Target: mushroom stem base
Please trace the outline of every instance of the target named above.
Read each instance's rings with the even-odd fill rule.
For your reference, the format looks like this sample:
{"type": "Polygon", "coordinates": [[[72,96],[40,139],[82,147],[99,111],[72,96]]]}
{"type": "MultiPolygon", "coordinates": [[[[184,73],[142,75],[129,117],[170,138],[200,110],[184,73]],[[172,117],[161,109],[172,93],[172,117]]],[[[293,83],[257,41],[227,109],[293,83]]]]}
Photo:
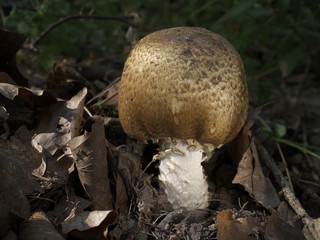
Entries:
{"type": "Polygon", "coordinates": [[[172,205],[174,209],[180,209],[191,210],[199,208],[204,208],[208,206],[209,195],[208,194],[208,185],[201,163],[204,159],[204,147],[200,145],[194,146],[189,145],[186,141],[178,141],[176,142],[166,142],[160,143],[161,151],[158,156],[160,162],[159,169],[160,171],[159,178],[163,185],[166,194],[169,201],[172,205]]]}

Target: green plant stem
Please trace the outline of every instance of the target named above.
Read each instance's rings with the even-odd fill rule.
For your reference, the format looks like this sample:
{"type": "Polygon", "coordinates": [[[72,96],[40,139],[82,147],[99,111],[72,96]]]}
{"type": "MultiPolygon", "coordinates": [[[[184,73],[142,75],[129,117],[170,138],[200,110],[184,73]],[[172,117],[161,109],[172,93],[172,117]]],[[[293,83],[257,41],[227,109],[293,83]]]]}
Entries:
{"type": "Polygon", "coordinates": [[[294,142],[281,138],[276,138],[275,136],[275,140],[279,142],[295,148],[305,153],[310,154],[310,155],[319,159],[320,159],[320,155],[317,154],[311,151],[304,146],[300,144],[294,142]]]}

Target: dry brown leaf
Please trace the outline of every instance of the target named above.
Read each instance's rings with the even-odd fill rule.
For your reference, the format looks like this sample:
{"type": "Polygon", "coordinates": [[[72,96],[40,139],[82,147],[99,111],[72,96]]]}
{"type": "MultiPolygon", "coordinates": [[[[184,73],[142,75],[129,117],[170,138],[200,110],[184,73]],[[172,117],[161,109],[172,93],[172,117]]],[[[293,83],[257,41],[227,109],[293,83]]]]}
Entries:
{"type": "Polygon", "coordinates": [[[1,179],[0,188],[1,222],[8,212],[15,214],[17,216],[24,218],[28,218],[30,213],[29,210],[29,204],[25,194],[27,194],[38,191],[42,191],[32,174],[38,168],[41,163],[40,155],[33,149],[30,143],[31,135],[29,131],[24,126],[17,130],[16,134],[9,140],[0,140],[0,165],[1,179]]]}
{"type": "Polygon", "coordinates": [[[94,97],[89,101],[88,101],[87,105],[91,105],[92,103],[92,107],[103,106],[117,106],[118,98],[118,92],[120,84],[120,78],[119,78],[115,80],[104,89],[100,92],[94,97]],[[97,100],[98,98],[98,101],[97,102],[93,104],[93,102],[97,100]]]}
{"type": "Polygon", "coordinates": [[[0,133],[1,135],[0,137],[3,139],[7,139],[10,135],[10,129],[7,121],[9,117],[9,113],[8,113],[6,108],[2,106],[0,106],[0,127],[4,128],[2,129],[4,130],[0,133]]]}
{"type": "Polygon", "coordinates": [[[112,210],[108,211],[97,210],[89,212],[90,211],[83,212],[66,221],[61,224],[63,233],[69,234],[69,236],[77,237],[77,239],[103,239],[107,237],[108,231],[108,226],[115,224],[117,220],[118,215],[116,211],[112,210]]]}
{"type": "Polygon", "coordinates": [[[234,178],[232,183],[237,184],[241,184],[250,195],[263,206],[268,209],[278,207],[280,203],[280,201],[276,191],[273,186],[269,178],[264,175],[260,162],[258,153],[256,147],[255,143],[255,139],[249,130],[246,131],[244,127],[244,131],[241,132],[242,135],[249,136],[245,139],[250,139],[249,146],[245,152],[243,153],[242,158],[238,166],[237,173],[234,178]]]}
{"type": "Polygon", "coordinates": [[[307,239],[320,239],[320,235],[319,231],[320,227],[320,223],[319,219],[312,219],[306,211],[302,206],[299,200],[295,195],[291,188],[289,187],[289,183],[280,170],[276,165],[274,161],[264,147],[260,145],[257,145],[261,158],[272,172],[278,183],[282,188],[282,192],[287,202],[295,212],[301,219],[304,225],[304,230],[305,236],[309,235],[307,239]]]}
{"type": "Polygon", "coordinates": [[[291,208],[289,208],[288,204],[285,202],[283,200],[277,210],[278,214],[279,212],[279,217],[290,224],[293,225],[295,224],[297,220],[301,220],[299,219],[297,219],[296,215],[291,208]]]}
{"type": "Polygon", "coordinates": [[[85,131],[84,135],[72,139],[68,144],[73,151],[72,153],[76,160],[76,165],[81,183],[87,194],[93,203],[94,209],[99,210],[103,210],[114,209],[113,202],[113,197],[110,189],[108,164],[106,142],[103,117],[95,116],[87,121],[93,121],[91,127],[91,131],[85,131]]]}
{"type": "Polygon", "coordinates": [[[55,184],[59,184],[59,185],[67,183],[69,178],[69,174],[74,170],[74,159],[68,155],[64,155],[64,156],[57,159],[53,157],[49,156],[46,157],[46,161],[43,161],[43,164],[41,165],[42,169],[41,168],[42,174],[39,176],[43,176],[46,181],[44,182],[40,182],[42,183],[42,187],[48,189],[52,188],[55,184]]]}
{"type": "Polygon", "coordinates": [[[42,91],[27,89],[29,88],[19,87],[15,85],[4,83],[0,83],[0,93],[3,97],[0,98],[0,106],[6,110],[7,114],[7,118],[4,124],[7,129],[3,137],[9,136],[10,128],[16,128],[22,125],[26,125],[31,126],[34,122],[34,114],[33,110],[47,106],[57,101],[53,95],[46,91],[42,91]]]}
{"type": "Polygon", "coordinates": [[[54,210],[47,213],[47,215],[50,219],[55,225],[59,225],[63,222],[69,219],[71,219],[75,217],[75,215],[78,215],[82,213],[84,209],[88,208],[92,203],[92,202],[83,198],[76,196],[73,192],[69,192],[68,196],[66,195],[62,196],[58,203],[55,205],[54,210]]]}
{"type": "Polygon", "coordinates": [[[42,114],[39,122],[35,130],[35,134],[32,140],[33,145],[43,156],[46,167],[45,177],[60,183],[65,183],[72,168],[73,160],[69,155],[72,151],[67,147],[67,143],[73,138],[79,135],[82,121],[83,110],[84,102],[87,91],[85,88],[68,101],[60,101],[50,105],[42,114]]]}
{"type": "Polygon", "coordinates": [[[287,222],[282,219],[279,214],[276,210],[272,210],[272,215],[269,217],[266,229],[265,238],[267,240],[293,240],[291,239],[298,240],[304,240],[306,239],[300,229],[296,227],[291,225],[287,222]]]}
{"type": "Polygon", "coordinates": [[[217,239],[220,240],[229,240],[233,239],[240,240],[255,240],[254,233],[254,229],[257,225],[253,219],[251,218],[244,219],[238,220],[233,217],[233,211],[229,209],[227,210],[221,211],[217,216],[217,226],[218,230],[217,239]]]}
{"type": "Polygon", "coordinates": [[[23,86],[27,86],[28,84],[28,80],[22,76],[18,69],[16,65],[15,57],[17,52],[20,48],[26,39],[26,36],[22,34],[6,30],[4,30],[0,29],[0,63],[1,69],[9,75],[13,79],[16,84],[23,86]]]}
{"type": "Polygon", "coordinates": [[[0,94],[5,97],[11,100],[12,100],[18,95],[19,91],[19,87],[15,85],[7,83],[0,83],[0,94]]]}
{"type": "Polygon", "coordinates": [[[11,79],[10,75],[5,72],[0,72],[0,83],[5,83],[14,85],[16,84],[12,78],[11,79]]]}
{"type": "Polygon", "coordinates": [[[5,63],[15,57],[16,54],[19,49],[26,39],[26,36],[20,33],[0,29],[0,40],[1,38],[0,45],[0,65],[5,65],[5,63]]]}
{"type": "MultiPolygon", "coordinates": [[[[143,182],[142,176],[141,165],[141,157],[142,153],[136,153],[127,151],[127,149],[121,147],[117,149],[118,157],[118,164],[116,165],[115,176],[117,185],[116,190],[117,190],[116,194],[115,207],[121,211],[128,211],[129,207],[129,199],[128,195],[138,180],[143,182]]],[[[137,149],[135,150],[139,151],[142,149],[137,149]]]]}
{"type": "Polygon", "coordinates": [[[38,124],[35,129],[35,135],[32,140],[33,144],[38,151],[41,152],[45,150],[53,156],[58,150],[65,146],[68,141],[72,138],[78,136],[80,131],[80,125],[82,121],[82,117],[84,101],[87,93],[87,89],[82,90],[68,101],[60,101],[54,104],[50,105],[42,115],[38,124]]]}
{"type": "Polygon", "coordinates": [[[126,163],[127,159],[126,154],[129,154],[123,149],[119,148],[118,151],[118,161],[117,170],[115,171],[116,185],[116,187],[115,208],[120,210],[121,211],[127,211],[129,207],[129,199],[127,193],[127,188],[125,184],[127,179],[127,182],[131,182],[130,180],[133,178],[125,179],[124,180],[125,175],[123,177],[124,171],[129,171],[127,170],[132,169],[126,163]]]}
{"type": "Polygon", "coordinates": [[[46,106],[51,104],[57,102],[56,98],[49,92],[47,91],[26,88],[24,87],[20,87],[13,84],[5,83],[0,83],[0,94],[8,99],[12,100],[16,97],[23,102],[30,108],[34,108],[46,106]]]}
{"type": "Polygon", "coordinates": [[[20,232],[19,239],[24,240],[44,239],[49,240],[63,240],[64,238],[59,234],[43,212],[36,212],[27,220],[29,221],[25,221],[20,224],[20,232]]]}
{"type": "Polygon", "coordinates": [[[62,61],[54,65],[50,72],[48,77],[46,81],[47,89],[51,91],[58,97],[63,99],[67,99],[72,96],[83,88],[88,87],[89,83],[76,71],[72,65],[72,61],[67,59],[63,59],[62,61]]]}
{"type": "Polygon", "coordinates": [[[126,185],[122,176],[120,175],[122,174],[117,174],[116,181],[116,186],[115,209],[118,209],[125,212],[129,209],[129,198],[128,198],[126,185]]]}

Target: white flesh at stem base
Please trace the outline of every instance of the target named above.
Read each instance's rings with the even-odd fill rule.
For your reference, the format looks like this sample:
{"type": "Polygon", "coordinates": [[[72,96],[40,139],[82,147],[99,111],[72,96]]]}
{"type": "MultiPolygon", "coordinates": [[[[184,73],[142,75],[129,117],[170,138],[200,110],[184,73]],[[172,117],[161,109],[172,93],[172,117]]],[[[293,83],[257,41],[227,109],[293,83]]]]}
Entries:
{"type": "Polygon", "coordinates": [[[201,163],[204,159],[204,147],[200,145],[196,146],[191,146],[185,141],[176,141],[178,142],[162,143],[160,145],[161,151],[157,157],[160,161],[159,169],[160,171],[159,178],[162,183],[169,202],[171,203],[174,209],[189,210],[208,207],[209,194],[208,193],[208,184],[201,163]]]}

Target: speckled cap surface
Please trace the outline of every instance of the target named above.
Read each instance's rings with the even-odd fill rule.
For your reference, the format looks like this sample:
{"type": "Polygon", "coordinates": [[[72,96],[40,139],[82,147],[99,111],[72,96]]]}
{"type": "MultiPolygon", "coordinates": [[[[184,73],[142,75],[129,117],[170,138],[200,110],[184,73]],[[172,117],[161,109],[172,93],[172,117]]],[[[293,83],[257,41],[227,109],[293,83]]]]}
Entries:
{"type": "Polygon", "coordinates": [[[140,140],[169,138],[186,139],[193,139],[201,143],[212,144],[216,146],[231,141],[240,131],[246,120],[248,108],[248,93],[242,61],[238,53],[230,43],[219,35],[202,28],[190,27],[176,27],[162,30],[149,34],[138,42],[132,50],[125,64],[120,84],[118,108],[121,124],[125,132],[133,138],[140,140]]]}

